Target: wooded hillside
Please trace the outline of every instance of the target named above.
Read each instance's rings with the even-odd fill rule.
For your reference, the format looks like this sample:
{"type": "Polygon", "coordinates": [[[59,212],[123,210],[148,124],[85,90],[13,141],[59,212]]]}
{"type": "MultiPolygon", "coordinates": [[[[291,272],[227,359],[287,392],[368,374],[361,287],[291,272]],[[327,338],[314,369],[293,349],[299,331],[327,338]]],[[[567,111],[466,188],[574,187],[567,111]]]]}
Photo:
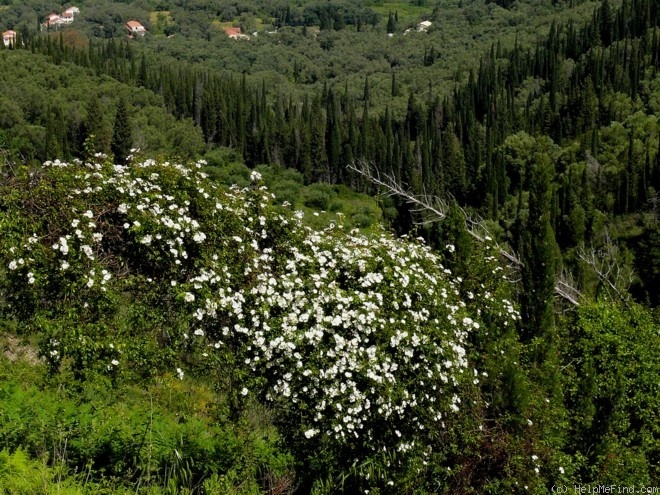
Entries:
{"type": "Polygon", "coordinates": [[[200,2],[80,2],[81,16],[60,30],[37,31],[44,15],[62,10],[60,4],[4,2],[0,20],[18,36],[0,51],[0,311],[5,369],[0,378],[0,492],[129,493],[547,493],[556,484],[652,486],[660,481],[659,405],[660,183],[660,43],[657,0],[590,3],[454,2],[200,2]],[[129,39],[123,26],[128,18],[141,21],[150,33],[129,39]],[[238,24],[251,39],[230,40],[221,29],[238,24]],[[429,32],[417,32],[419,21],[430,20],[429,32]]]}

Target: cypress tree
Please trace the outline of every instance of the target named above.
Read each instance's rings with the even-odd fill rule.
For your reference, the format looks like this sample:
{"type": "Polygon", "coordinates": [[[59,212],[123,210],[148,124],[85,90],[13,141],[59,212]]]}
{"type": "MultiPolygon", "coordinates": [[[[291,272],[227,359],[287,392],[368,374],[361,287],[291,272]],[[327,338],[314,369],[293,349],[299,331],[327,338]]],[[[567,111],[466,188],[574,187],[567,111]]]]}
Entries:
{"type": "Polygon", "coordinates": [[[87,148],[91,151],[98,152],[106,151],[107,142],[104,144],[103,133],[103,123],[101,117],[102,114],[101,103],[97,93],[93,92],[88,101],[86,107],[86,117],[83,123],[82,130],[82,136],[87,148]]]}
{"type": "Polygon", "coordinates": [[[442,145],[443,171],[445,182],[446,192],[450,193],[460,202],[464,200],[466,185],[466,169],[465,160],[458,140],[454,132],[454,126],[450,124],[442,131],[442,145]]]}
{"type": "Polygon", "coordinates": [[[217,128],[217,120],[218,110],[216,104],[216,97],[210,90],[203,95],[201,110],[201,127],[207,144],[213,142],[216,136],[217,128]]]}
{"type": "Polygon", "coordinates": [[[122,165],[126,163],[126,159],[131,152],[132,144],[132,134],[127,104],[124,98],[120,98],[117,108],[114,124],[111,146],[111,150],[114,156],[115,163],[122,165]]]}
{"type": "Polygon", "coordinates": [[[386,107],[383,125],[385,136],[385,147],[383,173],[390,174],[394,168],[393,163],[394,158],[393,155],[394,140],[393,127],[389,106],[386,107]]]}
{"type": "Polygon", "coordinates": [[[599,12],[599,22],[600,39],[603,46],[606,47],[612,42],[612,34],[614,26],[614,19],[609,2],[609,0],[603,0],[599,12]]]}
{"type": "Polygon", "coordinates": [[[355,109],[352,101],[348,103],[347,115],[348,113],[347,122],[347,144],[350,145],[352,155],[354,155],[358,147],[359,133],[357,119],[355,109]]]}
{"type": "Polygon", "coordinates": [[[414,93],[411,91],[408,98],[405,126],[406,131],[410,140],[415,141],[422,129],[424,118],[415,100],[414,93]]]}
{"type": "Polygon", "coordinates": [[[345,23],[344,16],[342,12],[337,12],[337,13],[334,20],[333,27],[334,31],[339,31],[345,28],[346,24],[345,23]]]}
{"type": "Polygon", "coordinates": [[[393,71],[392,75],[391,84],[391,96],[394,97],[399,96],[399,89],[398,84],[396,80],[396,75],[393,71]]]}
{"type": "Polygon", "coordinates": [[[316,181],[323,180],[328,181],[328,166],[326,146],[326,120],[322,108],[320,99],[317,97],[312,100],[311,111],[311,124],[310,128],[311,136],[311,157],[312,163],[311,180],[316,181]]]}
{"type": "Polygon", "coordinates": [[[368,104],[366,101],[364,104],[360,128],[360,133],[359,137],[358,146],[360,158],[364,159],[368,159],[370,156],[369,152],[371,148],[370,144],[369,125],[369,121],[368,104]]]}
{"type": "Polygon", "coordinates": [[[387,28],[387,33],[394,33],[396,29],[396,27],[393,15],[391,11],[389,11],[388,20],[386,30],[387,28]]]}
{"type": "MultiPolygon", "coordinates": [[[[551,182],[554,172],[548,153],[538,152],[534,154],[535,162],[531,167],[529,181],[529,214],[525,230],[522,235],[523,289],[521,305],[523,321],[523,335],[528,341],[539,336],[542,340],[552,340],[554,329],[553,297],[555,284],[555,275],[557,262],[554,232],[551,225],[551,217],[552,197],[551,182]]],[[[537,362],[544,361],[543,352],[537,356],[537,362]]]]}
{"type": "Polygon", "coordinates": [[[341,134],[340,125],[338,121],[338,106],[334,92],[331,89],[326,110],[326,149],[328,157],[328,169],[329,167],[328,180],[334,182],[338,181],[340,177],[341,159],[341,134]]]}
{"type": "Polygon", "coordinates": [[[328,10],[323,9],[319,15],[319,19],[320,23],[319,26],[321,31],[331,29],[332,25],[332,20],[330,16],[327,11],[328,10]]]}
{"type": "Polygon", "coordinates": [[[55,115],[56,112],[54,108],[51,108],[48,113],[45,128],[45,133],[44,156],[41,158],[51,160],[57,158],[64,158],[62,155],[62,142],[59,130],[61,126],[55,115]]]}
{"type": "Polygon", "coordinates": [[[148,87],[148,72],[146,60],[146,57],[143,52],[141,59],[138,75],[138,84],[144,87],[148,87]]]}
{"type": "Polygon", "coordinates": [[[445,183],[441,157],[442,149],[442,143],[439,135],[435,135],[432,137],[431,148],[431,165],[433,181],[432,183],[431,194],[437,195],[441,197],[445,195],[445,183]]]}

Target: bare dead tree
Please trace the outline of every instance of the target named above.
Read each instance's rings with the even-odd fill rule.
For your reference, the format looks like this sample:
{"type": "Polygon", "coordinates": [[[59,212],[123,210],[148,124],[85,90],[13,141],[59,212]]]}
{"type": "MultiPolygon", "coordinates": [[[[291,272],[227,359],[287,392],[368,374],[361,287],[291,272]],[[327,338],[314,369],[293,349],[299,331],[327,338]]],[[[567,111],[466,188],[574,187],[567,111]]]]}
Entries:
{"type": "MultiPolygon", "coordinates": [[[[360,175],[373,184],[383,188],[389,196],[399,197],[412,207],[412,211],[420,214],[423,220],[419,224],[426,224],[440,221],[446,218],[449,207],[447,202],[437,196],[424,193],[420,195],[415,195],[392,176],[387,174],[382,174],[374,167],[363,161],[349,164],[348,168],[360,175]]],[[[519,270],[524,265],[518,256],[506,247],[500,246],[494,239],[483,220],[468,213],[463,208],[459,208],[465,220],[466,231],[476,240],[481,243],[493,242],[500,256],[507,260],[514,269],[519,270]]],[[[579,305],[580,292],[572,283],[572,279],[563,273],[557,280],[554,292],[560,297],[575,306],[579,305]]]]}
{"type": "Polygon", "coordinates": [[[412,206],[412,211],[419,213],[423,216],[424,220],[420,223],[424,224],[431,223],[442,220],[446,217],[449,206],[447,202],[437,196],[425,194],[419,195],[413,195],[391,175],[381,174],[379,170],[371,166],[367,162],[361,161],[357,163],[354,162],[348,165],[349,169],[357,173],[375,185],[379,186],[386,190],[389,196],[397,196],[406,201],[406,203],[412,206]]]}
{"type": "Polygon", "coordinates": [[[572,273],[567,270],[566,267],[562,267],[562,269],[556,280],[555,291],[558,295],[572,304],[577,306],[581,297],[581,293],[575,288],[576,285],[572,273]]]}
{"type": "Polygon", "coordinates": [[[613,294],[627,305],[630,299],[630,296],[628,291],[634,279],[634,274],[631,268],[621,263],[620,259],[618,246],[612,240],[608,232],[606,233],[604,243],[602,249],[596,249],[592,246],[588,251],[581,247],[578,251],[578,257],[592,269],[609,293],[613,294]]]}

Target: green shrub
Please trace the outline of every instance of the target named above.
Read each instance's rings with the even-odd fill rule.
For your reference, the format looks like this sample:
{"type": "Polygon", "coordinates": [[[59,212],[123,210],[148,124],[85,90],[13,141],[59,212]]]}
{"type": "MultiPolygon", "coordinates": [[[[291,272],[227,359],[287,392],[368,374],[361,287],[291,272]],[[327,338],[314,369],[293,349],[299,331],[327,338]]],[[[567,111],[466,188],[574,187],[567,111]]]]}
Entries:
{"type": "MultiPolygon", "coordinates": [[[[44,483],[52,481],[56,472],[59,478],[80,481],[73,473],[85,473],[84,486],[149,487],[172,487],[175,494],[186,488],[193,494],[204,483],[220,477],[226,482],[251,488],[239,493],[258,493],[261,486],[261,473],[269,473],[274,479],[291,471],[292,458],[277,446],[279,438],[272,425],[249,423],[247,416],[234,425],[221,415],[213,414],[201,405],[208,394],[205,387],[165,377],[145,390],[125,385],[112,388],[102,380],[80,384],[67,379],[47,385],[42,389],[24,383],[20,377],[20,366],[3,362],[9,372],[0,382],[0,443],[6,451],[0,457],[0,482],[4,473],[12,481],[0,486],[12,486],[24,479],[31,484],[35,478],[44,483]],[[15,453],[8,459],[26,468],[22,471],[3,465],[7,451],[15,453]],[[27,462],[28,458],[41,460],[27,462]]],[[[27,489],[8,493],[41,493],[27,489]]],[[[247,407],[246,412],[255,413],[256,408],[247,407]]]]}
{"type": "Polygon", "coordinates": [[[328,211],[332,198],[336,197],[336,193],[329,184],[319,183],[308,186],[307,188],[304,201],[304,205],[311,208],[323,211],[328,211]]]}
{"type": "Polygon", "coordinates": [[[586,459],[580,474],[584,479],[612,483],[648,485],[660,478],[660,446],[657,441],[660,435],[660,424],[655,413],[660,406],[657,382],[658,364],[660,360],[660,338],[658,322],[641,306],[631,303],[627,308],[604,302],[583,304],[572,319],[566,337],[566,400],[571,413],[571,426],[570,452],[586,459]]]}

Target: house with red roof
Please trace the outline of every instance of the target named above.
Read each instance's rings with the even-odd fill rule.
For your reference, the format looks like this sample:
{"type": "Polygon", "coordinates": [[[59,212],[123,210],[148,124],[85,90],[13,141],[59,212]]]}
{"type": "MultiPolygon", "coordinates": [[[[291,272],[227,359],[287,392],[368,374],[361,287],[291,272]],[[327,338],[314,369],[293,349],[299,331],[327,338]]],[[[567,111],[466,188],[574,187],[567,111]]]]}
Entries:
{"type": "Polygon", "coordinates": [[[139,36],[144,36],[147,32],[146,28],[138,21],[131,20],[126,22],[125,26],[127,30],[130,37],[139,36]]]}
{"type": "Polygon", "coordinates": [[[80,11],[79,8],[73,6],[68,8],[60,14],[54,14],[56,13],[49,14],[41,25],[41,30],[49,30],[54,29],[56,30],[65,25],[71,24],[75,19],[76,15],[78,15],[80,11]]]}
{"type": "Polygon", "coordinates": [[[240,27],[230,27],[224,29],[224,32],[229,38],[237,40],[240,39],[249,39],[249,35],[242,34],[241,29],[240,27]]]}
{"type": "Polygon", "coordinates": [[[16,43],[16,39],[17,33],[13,30],[7,30],[2,33],[3,41],[5,47],[8,47],[16,43]]]}
{"type": "Polygon", "coordinates": [[[60,15],[60,19],[61,19],[63,24],[69,24],[73,22],[75,17],[74,13],[68,12],[64,12],[60,15]]]}
{"type": "Polygon", "coordinates": [[[59,14],[52,13],[47,16],[42,24],[42,29],[58,29],[66,22],[61,19],[61,17],[59,14]]]}

